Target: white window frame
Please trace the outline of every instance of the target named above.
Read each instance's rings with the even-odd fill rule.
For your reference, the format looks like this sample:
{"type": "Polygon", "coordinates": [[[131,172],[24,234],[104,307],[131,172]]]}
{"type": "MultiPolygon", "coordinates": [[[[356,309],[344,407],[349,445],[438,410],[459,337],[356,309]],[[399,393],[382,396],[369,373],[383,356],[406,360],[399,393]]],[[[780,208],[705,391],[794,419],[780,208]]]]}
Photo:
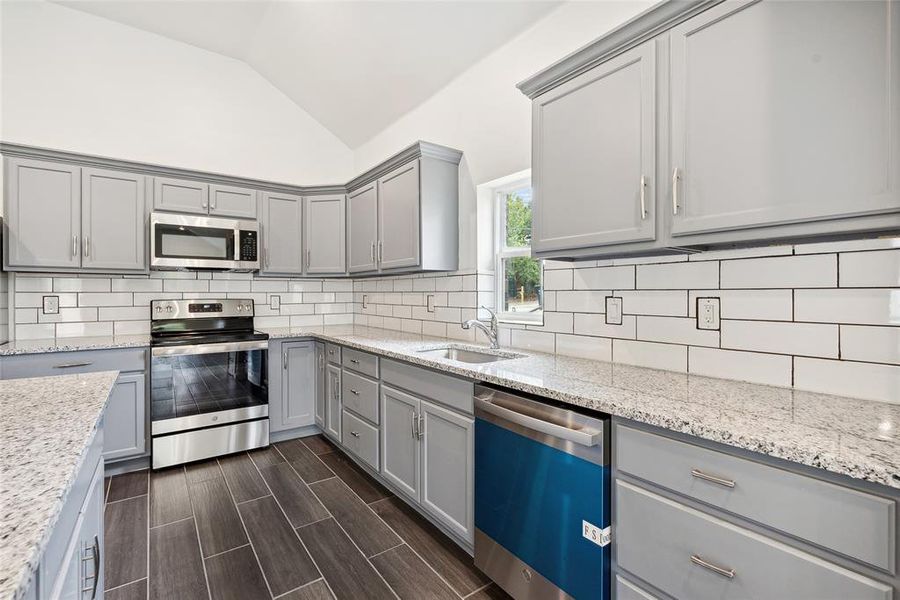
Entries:
{"type": "MultiPolygon", "coordinates": [[[[503,267],[503,259],[525,256],[531,258],[531,246],[512,248],[506,246],[506,235],[505,200],[508,193],[523,187],[531,187],[531,178],[524,178],[494,189],[495,255],[495,308],[499,321],[506,323],[531,324],[543,324],[543,297],[541,304],[541,310],[538,314],[532,313],[509,312],[504,310],[505,296],[505,275],[503,267]]],[[[540,265],[542,289],[544,275],[543,260],[538,259],[540,265]]]]}

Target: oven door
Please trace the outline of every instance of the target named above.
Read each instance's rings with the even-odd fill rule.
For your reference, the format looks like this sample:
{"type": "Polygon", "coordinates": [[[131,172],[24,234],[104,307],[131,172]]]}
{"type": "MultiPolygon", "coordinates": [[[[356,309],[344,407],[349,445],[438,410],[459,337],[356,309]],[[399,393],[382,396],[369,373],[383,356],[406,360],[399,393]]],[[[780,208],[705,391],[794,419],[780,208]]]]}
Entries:
{"type": "Polygon", "coordinates": [[[151,435],[157,436],[261,419],[268,420],[268,390],[267,339],[243,342],[154,347],[151,354],[151,435]]]}
{"type": "Polygon", "coordinates": [[[251,270],[259,268],[256,248],[251,252],[245,246],[249,243],[256,244],[257,223],[249,221],[159,213],[152,213],[151,218],[151,266],[157,268],[173,268],[177,269],[198,268],[241,270],[251,270]],[[249,255],[254,260],[241,260],[249,255]]]}

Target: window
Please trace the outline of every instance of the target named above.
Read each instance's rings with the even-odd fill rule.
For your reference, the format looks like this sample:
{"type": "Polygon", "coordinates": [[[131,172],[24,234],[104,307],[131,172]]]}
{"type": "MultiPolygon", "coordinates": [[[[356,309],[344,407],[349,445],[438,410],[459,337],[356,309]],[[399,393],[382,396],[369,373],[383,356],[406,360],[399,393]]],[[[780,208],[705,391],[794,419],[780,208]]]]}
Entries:
{"type": "Polygon", "coordinates": [[[508,322],[542,322],[543,291],[542,286],[542,261],[531,257],[532,201],[532,192],[529,181],[521,181],[515,184],[498,189],[496,193],[496,210],[498,230],[496,235],[497,245],[496,277],[497,283],[497,309],[500,320],[508,322]]]}

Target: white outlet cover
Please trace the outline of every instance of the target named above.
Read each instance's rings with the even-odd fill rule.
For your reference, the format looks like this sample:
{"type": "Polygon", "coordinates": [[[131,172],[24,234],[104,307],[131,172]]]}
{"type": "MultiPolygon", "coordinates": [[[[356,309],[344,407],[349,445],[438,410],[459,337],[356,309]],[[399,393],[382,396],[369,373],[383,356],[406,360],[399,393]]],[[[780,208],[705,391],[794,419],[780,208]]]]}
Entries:
{"type": "Polygon", "coordinates": [[[623,299],[620,297],[609,296],[605,298],[605,307],[606,311],[605,316],[605,320],[606,324],[621,325],[623,321],[623,299]]]}
{"type": "Polygon", "coordinates": [[[278,295],[271,295],[270,298],[270,309],[273,310],[279,310],[280,308],[280,296],[278,295]]]}
{"type": "Polygon", "coordinates": [[[697,324],[697,328],[703,330],[720,330],[720,298],[716,297],[698,297],[696,314],[697,324]]]}
{"type": "Polygon", "coordinates": [[[43,314],[59,314],[59,296],[43,296],[43,314]]]}

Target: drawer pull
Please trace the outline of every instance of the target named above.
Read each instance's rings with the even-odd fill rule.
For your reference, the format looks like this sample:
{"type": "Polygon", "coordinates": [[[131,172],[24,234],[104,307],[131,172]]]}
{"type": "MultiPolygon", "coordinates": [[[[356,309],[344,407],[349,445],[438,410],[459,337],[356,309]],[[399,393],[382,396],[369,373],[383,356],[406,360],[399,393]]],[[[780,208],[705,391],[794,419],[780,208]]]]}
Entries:
{"type": "Polygon", "coordinates": [[[351,436],[358,438],[360,437],[360,434],[358,432],[354,431],[351,430],[350,432],[351,436]]]}
{"type": "Polygon", "coordinates": [[[358,365],[359,364],[359,360],[354,359],[350,359],[350,363],[358,365]]]}
{"type": "Polygon", "coordinates": [[[696,555],[691,555],[691,562],[725,577],[732,579],[735,577],[735,573],[734,569],[725,569],[709,562],[696,555]]]}
{"type": "Polygon", "coordinates": [[[354,395],[358,396],[359,394],[358,390],[352,389],[348,390],[354,395]]]}
{"type": "Polygon", "coordinates": [[[93,364],[92,362],[76,362],[72,363],[64,363],[52,366],[57,369],[62,369],[80,367],[89,366],[93,364]]]}
{"type": "Polygon", "coordinates": [[[333,355],[332,356],[335,354],[334,350],[329,350],[329,355],[333,355]]]}
{"type": "Polygon", "coordinates": [[[697,469],[692,469],[691,473],[693,477],[714,483],[730,488],[735,488],[735,481],[707,474],[697,469]]]}

